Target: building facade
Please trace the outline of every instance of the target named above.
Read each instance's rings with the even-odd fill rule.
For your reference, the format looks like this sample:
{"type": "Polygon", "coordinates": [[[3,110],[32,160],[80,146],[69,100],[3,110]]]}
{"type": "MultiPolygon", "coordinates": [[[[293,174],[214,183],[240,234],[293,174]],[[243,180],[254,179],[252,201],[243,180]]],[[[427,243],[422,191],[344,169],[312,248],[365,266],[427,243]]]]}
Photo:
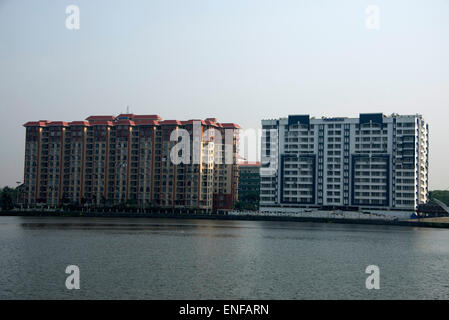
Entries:
{"type": "Polygon", "coordinates": [[[84,121],[63,122],[59,121],[37,121],[24,124],[26,131],[23,203],[27,206],[33,206],[39,203],[56,206],[66,203],[101,205],[114,205],[131,201],[143,208],[153,207],[172,208],[192,208],[209,210],[220,209],[231,209],[238,198],[238,165],[239,125],[231,123],[220,123],[215,119],[179,121],[175,120],[163,120],[157,115],[144,115],[122,114],[118,116],[90,116],[84,121]],[[173,148],[183,137],[186,132],[189,134],[187,147],[173,155],[173,148]],[[184,161],[172,161],[178,158],[184,151],[184,161]]]}
{"type": "Polygon", "coordinates": [[[256,162],[245,161],[239,163],[239,202],[254,202],[257,206],[259,201],[260,187],[260,170],[261,162],[256,162]],[[254,199],[255,196],[258,199],[254,199]]]}
{"type": "Polygon", "coordinates": [[[328,207],[393,210],[416,210],[418,205],[428,201],[428,126],[421,115],[396,115],[387,116],[377,114],[360,114],[360,118],[329,118],[315,119],[305,115],[291,115],[286,118],[270,120],[262,120],[262,131],[261,158],[262,162],[261,177],[260,206],[307,207],[328,207]]]}

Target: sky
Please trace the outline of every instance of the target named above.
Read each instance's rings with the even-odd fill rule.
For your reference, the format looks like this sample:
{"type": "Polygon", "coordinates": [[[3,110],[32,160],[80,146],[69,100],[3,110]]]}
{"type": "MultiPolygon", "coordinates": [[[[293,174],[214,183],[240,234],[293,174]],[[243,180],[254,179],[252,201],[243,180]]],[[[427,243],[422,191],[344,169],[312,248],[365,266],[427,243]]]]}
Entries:
{"type": "MultiPolygon", "coordinates": [[[[158,114],[165,119],[193,119],[216,117],[222,122],[235,122],[245,129],[260,129],[260,119],[285,117],[291,114],[309,114],[316,117],[327,116],[358,117],[359,113],[375,112],[423,115],[430,127],[430,189],[448,189],[449,183],[449,1],[445,0],[218,0],[139,0],[128,1],[99,0],[0,0],[0,109],[2,116],[0,147],[1,153],[0,186],[15,186],[23,177],[25,122],[42,119],[71,121],[84,119],[90,115],[117,114],[126,112],[127,105],[134,114],[158,114]],[[80,29],[76,30],[66,28],[66,8],[70,5],[77,5],[80,13],[80,29]],[[378,29],[367,27],[367,19],[371,17],[365,10],[371,5],[379,9],[378,29]]],[[[247,160],[255,160],[259,157],[256,144],[249,143],[247,160]]]]}

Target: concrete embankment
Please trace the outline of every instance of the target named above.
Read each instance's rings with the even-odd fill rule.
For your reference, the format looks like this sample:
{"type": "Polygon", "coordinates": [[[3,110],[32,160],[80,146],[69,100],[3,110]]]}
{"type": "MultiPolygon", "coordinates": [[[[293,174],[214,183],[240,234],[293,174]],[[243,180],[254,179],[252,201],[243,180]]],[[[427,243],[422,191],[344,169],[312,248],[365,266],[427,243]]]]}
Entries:
{"type": "Polygon", "coordinates": [[[351,224],[376,225],[402,226],[413,227],[444,228],[449,228],[449,218],[433,218],[410,220],[397,220],[365,219],[326,218],[310,217],[278,216],[274,216],[260,215],[256,214],[252,215],[247,214],[243,215],[209,214],[194,214],[150,213],[112,212],[65,212],[33,211],[8,211],[10,212],[1,211],[0,216],[13,216],[36,217],[83,217],[87,218],[91,217],[102,218],[157,218],[180,219],[199,219],[222,220],[262,221],[284,221],[303,222],[326,223],[351,224]]]}

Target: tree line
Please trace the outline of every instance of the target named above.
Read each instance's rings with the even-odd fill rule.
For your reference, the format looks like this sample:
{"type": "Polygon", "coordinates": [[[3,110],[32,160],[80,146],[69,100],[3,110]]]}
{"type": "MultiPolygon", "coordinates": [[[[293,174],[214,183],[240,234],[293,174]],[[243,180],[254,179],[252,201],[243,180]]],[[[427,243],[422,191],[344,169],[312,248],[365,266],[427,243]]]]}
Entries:
{"type": "Polygon", "coordinates": [[[449,190],[435,190],[429,192],[429,196],[430,200],[435,199],[437,199],[441,201],[447,205],[449,205],[449,190]]]}
{"type": "MultiPolygon", "coordinates": [[[[16,207],[20,207],[22,188],[22,184],[19,187],[13,188],[7,186],[0,189],[0,206],[2,210],[11,210],[16,207]]],[[[236,209],[257,210],[258,206],[259,195],[255,193],[251,193],[240,199],[236,204],[236,209]]],[[[429,192],[430,202],[433,199],[437,199],[441,201],[447,205],[449,205],[449,190],[435,190],[429,192]]],[[[124,203],[118,206],[123,207],[137,207],[137,202],[131,200],[130,203],[124,203]]],[[[102,201],[102,207],[111,207],[106,202],[108,201],[102,201]]]]}
{"type": "Polygon", "coordinates": [[[19,186],[15,188],[12,188],[7,186],[5,187],[0,189],[0,206],[2,210],[10,210],[14,208],[15,207],[20,207],[21,196],[22,190],[22,186],[19,186]]]}

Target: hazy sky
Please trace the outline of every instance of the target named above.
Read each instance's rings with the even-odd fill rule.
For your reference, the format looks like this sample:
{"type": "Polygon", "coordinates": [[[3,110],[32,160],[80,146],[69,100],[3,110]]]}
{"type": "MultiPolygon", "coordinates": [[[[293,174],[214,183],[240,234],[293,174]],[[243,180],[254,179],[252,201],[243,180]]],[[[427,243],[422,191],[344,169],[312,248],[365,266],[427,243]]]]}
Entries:
{"type": "Polygon", "coordinates": [[[13,185],[23,179],[24,136],[26,131],[21,125],[30,120],[81,120],[92,114],[118,114],[126,111],[127,104],[135,114],[159,114],[165,119],[184,119],[216,117],[223,122],[235,122],[246,128],[260,128],[260,119],[276,118],[290,114],[309,114],[313,116],[357,116],[362,112],[376,112],[408,114],[422,113],[430,126],[430,189],[449,189],[449,0],[373,0],[369,1],[353,0],[168,0],[117,1],[81,0],[62,1],[48,0],[0,0],[0,105],[2,118],[0,147],[1,153],[0,186],[13,185]],[[80,10],[80,30],[68,30],[65,25],[66,5],[77,4],[80,10]],[[372,30],[365,27],[367,5],[377,5],[380,10],[380,30],[372,30]]]}

